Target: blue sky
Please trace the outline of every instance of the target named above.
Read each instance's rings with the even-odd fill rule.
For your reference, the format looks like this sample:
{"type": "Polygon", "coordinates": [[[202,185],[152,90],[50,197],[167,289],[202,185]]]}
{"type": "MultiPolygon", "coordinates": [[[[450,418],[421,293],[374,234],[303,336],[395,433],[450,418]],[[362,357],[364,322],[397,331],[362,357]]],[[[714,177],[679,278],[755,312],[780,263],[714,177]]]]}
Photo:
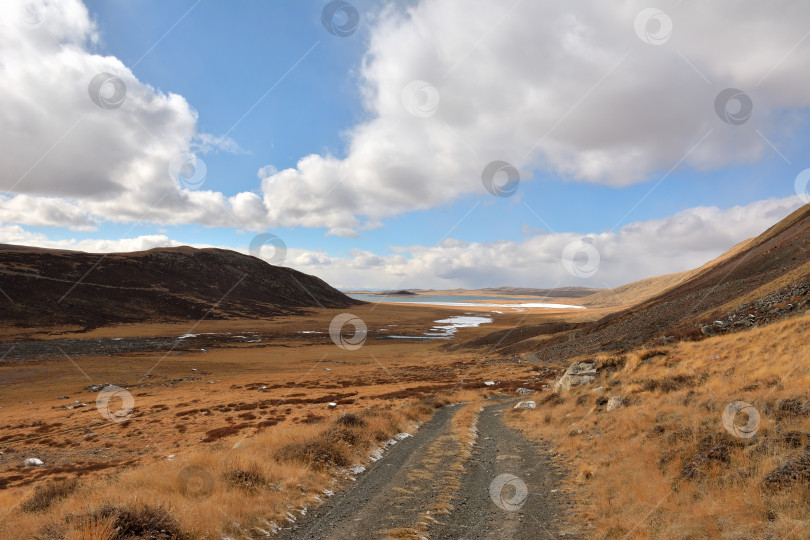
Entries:
{"type": "MultiPolygon", "coordinates": [[[[622,226],[700,215],[698,230],[715,239],[707,246],[685,246],[680,238],[664,238],[661,222],[645,242],[672,241],[671,257],[634,274],[616,267],[603,284],[697,265],[798,206],[793,180],[806,165],[802,160],[807,141],[806,105],[788,90],[803,84],[782,75],[807,57],[806,42],[789,47],[801,29],[793,29],[790,14],[772,23],[786,25],[779,43],[765,30],[750,41],[773,44],[758,73],[745,73],[745,65],[729,66],[695,36],[701,28],[686,28],[689,13],[670,12],[675,30],[659,45],[631,32],[645,5],[632,6],[618,23],[605,13],[564,12],[564,8],[531,6],[523,16],[492,4],[493,15],[470,12],[454,0],[426,0],[405,4],[351,3],[360,16],[359,29],[347,38],[331,35],[320,22],[324,1],[84,1],[98,39],[76,39],[88,62],[120,62],[135,84],[159,96],[177,94],[185,100],[179,119],[192,124],[194,134],[227,135],[236,145],[199,154],[208,168],[203,190],[227,197],[253,192],[269,208],[278,202],[283,217],[222,225],[212,218],[172,218],[171,212],[143,222],[74,198],[64,199],[95,223],[90,227],[59,221],[51,211],[47,219],[4,218],[6,241],[27,237],[33,243],[111,249],[133,245],[120,241],[149,236],[155,245],[212,245],[244,250],[259,231],[281,236],[290,251],[289,264],[324,276],[345,287],[385,286],[416,270],[411,286],[421,285],[416,275],[430,275],[430,266],[409,269],[394,257],[419,258],[407,245],[424,253],[446,238],[460,241],[461,250],[435,255],[439,259],[490,258],[494,246],[505,244],[524,252],[532,241],[555,246],[539,258],[557,257],[556,239],[614,242],[622,226]],[[566,39],[520,43],[522,19],[543,11],[601,29],[592,39],[615,46],[616,54],[596,62],[590,52],[579,73],[569,58],[533,73],[531,65],[570,48],[566,39]],[[389,111],[384,92],[391,78],[418,79],[432,74],[443,97],[437,115],[413,129],[389,111]],[[521,183],[515,197],[495,198],[481,189],[475,173],[464,172],[464,161],[489,161],[490,156],[520,161],[521,183]],[[713,115],[712,100],[719,89],[732,83],[745,86],[754,98],[755,114],[745,126],[728,126],[713,115]],[[393,119],[387,128],[397,131],[385,160],[405,160],[395,169],[373,169],[367,179],[351,177],[374,146],[361,136],[385,143],[373,125],[393,119]],[[332,194],[328,166],[349,167],[347,199],[374,192],[363,204],[347,202],[338,217],[297,221],[293,216],[329,214],[331,199],[340,200],[342,186],[332,194]],[[495,124],[487,117],[485,80],[503,78],[510,74],[496,100],[504,120],[516,123],[514,132],[482,134],[495,124]],[[680,79],[695,85],[693,103],[702,113],[674,128],[679,113],[668,111],[668,100],[678,100],[680,79]],[[400,146],[429,138],[438,157],[423,152],[425,168],[400,146]],[[373,271],[400,277],[375,279],[367,265],[351,267],[358,254],[388,258],[373,271]],[[629,81],[650,66],[673,79],[668,87],[651,80],[629,81]],[[515,149],[544,135],[550,135],[537,154],[527,157],[515,149]],[[742,209],[731,222],[729,210],[766,200],[778,201],[748,216],[742,209]],[[308,171],[298,160],[312,154],[335,161],[308,171]],[[277,186],[263,190],[257,172],[292,170],[287,177],[265,172],[277,186]],[[412,177],[414,193],[425,192],[426,201],[405,201],[412,177]],[[448,167],[440,149],[444,143],[457,146],[448,167]],[[544,100],[524,96],[536,93],[561,102],[543,111],[544,100]],[[439,31],[453,9],[459,16],[445,34],[439,31]],[[517,124],[538,110],[538,126],[517,124]],[[497,22],[483,34],[472,30],[488,20],[497,22]],[[306,212],[295,205],[325,198],[306,212]],[[646,142],[658,138],[673,142],[670,148],[646,142]],[[690,152],[702,132],[707,138],[698,151],[690,152]],[[714,206],[711,218],[693,209],[714,206]],[[503,64],[516,64],[514,71],[498,72],[503,64]],[[622,154],[639,155],[637,166],[622,154]],[[470,31],[453,42],[458,28],[470,31]],[[313,253],[329,259],[312,264],[313,253]],[[587,118],[595,112],[613,119],[587,118]],[[451,88],[471,89],[468,96],[451,88]],[[599,101],[617,105],[610,111],[599,101]],[[740,232],[724,234],[727,226],[740,232]]],[[[509,274],[510,260],[503,260],[491,276],[517,285],[586,284],[580,275],[541,279],[530,273],[509,274]]],[[[448,272],[458,278],[430,280],[432,286],[482,286],[480,267],[472,268],[466,281],[463,265],[448,272]]],[[[183,131],[169,120],[155,123],[157,138],[183,131]]],[[[70,26],[66,12],[50,13],[44,24],[70,26]]],[[[13,189],[5,192],[54,197],[55,192],[13,189]]],[[[63,0],[67,7],[82,6],[78,0],[63,0]]],[[[627,257],[623,267],[640,267],[627,257]]],[[[23,38],[42,39],[28,30],[23,38]]],[[[712,22],[721,25],[722,9],[712,22]]]]}

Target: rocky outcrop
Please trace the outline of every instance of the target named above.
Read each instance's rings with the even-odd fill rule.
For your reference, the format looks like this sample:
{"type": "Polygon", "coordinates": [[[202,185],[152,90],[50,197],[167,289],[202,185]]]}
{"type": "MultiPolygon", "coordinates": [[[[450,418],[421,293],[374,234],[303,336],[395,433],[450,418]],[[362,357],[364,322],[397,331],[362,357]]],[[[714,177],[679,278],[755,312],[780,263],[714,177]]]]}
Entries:
{"type": "Polygon", "coordinates": [[[765,296],[753,302],[743,305],[728,313],[722,318],[714,321],[710,324],[699,324],[702,335],[709,337],[722,333],[726,333],[770,323],[788,316],[805,314],[810,308],[810,282],[801,282],[784,288],[778,291],[765,296]]]}
{"type": "Polygon", "coordinates": [[[555,383],[554,392],[562,392],[567,391],[574,387],[589,384],[594,381],[598,373],[595,362],[576,362],[571,364],[561,378],[555,383]]]}

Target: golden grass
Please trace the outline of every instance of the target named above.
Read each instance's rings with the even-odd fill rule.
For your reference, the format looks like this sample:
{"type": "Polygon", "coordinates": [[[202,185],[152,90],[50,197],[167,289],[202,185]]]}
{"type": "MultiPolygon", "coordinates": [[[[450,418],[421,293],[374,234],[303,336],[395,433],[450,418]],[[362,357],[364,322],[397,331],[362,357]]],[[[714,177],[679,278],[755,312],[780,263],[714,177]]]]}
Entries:
{"type": "MultiPolygon", "coordinates": [[[[569,487],[576,493],[578,517],[592,538],[747,538],[810,539],[810,483],[807,479],[768,487],[765,477],[780,465],[797,461],[810,446],[810,349],[807,338],[810,316],[803,316],[764,327],[696,342],[684,342],[656,350],[638,350],[622,357],[598,357],[605,369],[595,383],[546,400],[535,410],[510,411],[506,419],[529,436],[555,443],[572,471],[569,487]],[[757,433],[749,439],[732,436],[723,426],[722,415],[728,403],[742,401],[752,404],[762,416],[757,433]],[[603,401],[611,396],[623,396],[625,407],[607,413],[603,401]],[[603,385],[605,392],[593,391],[603,385]]],[[[738,414],[736,425],[745,424],[746,414],[738,414]]]]}
{"type": "Polygon", "coordinates": [[[47,511],[22,511],[19,502],[32,495],[28,488],[13,488],[0,493],[0,515],[6,515],[0,524],[0,536],[7,538],[51,537],[78,539],[112,539],[117,537],[114,529],[124,522],[137,521],[141,515],[154,522],[164,517],[176,526],[181,538],[219,538],[224,535],[260,534],[299,516],[294,510],[319,504],[326,490],[338,490],[348,475],[338,466],[360,463],[367,459],[371,451],[392,436],[428,418],[437,407],[469,397],[470,391],[450,395],[406,400],[345,415],[325,424],[280,425],[238,442],[220,443],[189,452],[174,460],[162,460],[83,480],[73,492],[66,490],[47,500],[47,511]]]}
{"type": "Polygon", "coordinates": [[[624,307],[640,303],[673,287],[693,276],[695,271],[684,271],[645,279],[610,289],[604,290],[581,299],[582,305],[592,308],[624,307]]]}

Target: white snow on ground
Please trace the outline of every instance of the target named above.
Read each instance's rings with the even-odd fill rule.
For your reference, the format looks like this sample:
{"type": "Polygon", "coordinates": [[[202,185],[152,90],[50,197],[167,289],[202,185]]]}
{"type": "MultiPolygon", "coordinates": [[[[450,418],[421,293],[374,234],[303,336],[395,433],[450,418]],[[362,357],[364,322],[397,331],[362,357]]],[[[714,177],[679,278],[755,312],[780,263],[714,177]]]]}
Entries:
{"type": "MultiPolygon", "coordinates": [[[[184,339],[197,337],[201,335],[217,335],[218,333],[213,332],[209,332],[207,333],[202,333],[196,334],[192,333],[184,334],[178,337],[178,339],[184,339]]],[[[227,332],[223,334],[228,336],[231,332],[227,332]]]]}
{"type": "Polygon", "coordinates": [[[442,338],[451,338],[457,332],[459,328],[464,328],[477,327],[483,324],[493,323],[493,318],[484,316],[453,316],[446,319],[434,321],[438,325],[431,327],[429,332],[423,334],[427,337],[442,338]]]}
{"type": "Polygon", "coordinates": [[[551,303],[489,303],[467,302],[446,302],[436,301],[410,302],[402,301],[396,303],[407,304],[416,304],[442,306],[469,307],[487,307],[510,308],[537,308],[560,309],[586,309],[582,306],[551,303]]]}

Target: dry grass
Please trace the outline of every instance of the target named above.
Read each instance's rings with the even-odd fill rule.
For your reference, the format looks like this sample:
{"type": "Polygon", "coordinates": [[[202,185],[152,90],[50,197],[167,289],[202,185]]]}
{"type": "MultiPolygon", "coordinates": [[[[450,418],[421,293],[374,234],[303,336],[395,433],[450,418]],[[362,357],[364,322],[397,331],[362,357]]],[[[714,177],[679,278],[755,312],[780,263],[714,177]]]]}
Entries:
{"type": "MultiPolygon", "coordinates": [[[[535,410],[511,411],[507,419],[532,437],[556,443],[572,469],[571,486],[578,497],[578,514],[591,537],[609,539],[653,538],[810,539],[810,349],[807,337],[810,315],[759,328],[697,342],[680,343],[660,350],[638,350],[622,358],[599,358],[599,363],[608,366],[594,383],[546,401],[535,410]],[[722,414],[728,403],[742,401],[752,404],[762,417],[757,433],[751,438],[734,437],[723,427],[722,414]],[[609,396],[623,396],[625,407],[607,413],[605,404],[609,396]],[[605,392],[593,391],[603,385],[605,392]]],[[[736,425],[746,424],[746,414],[737,414],[736,425]]]]}
{"type": "Polygon", "coordinates": [[[78,481],[74,478],[68,479],[58,480],[51,483],[43,484],[36,486],[33,495],[29,498],[21,503],[20,508],[23,512],[41,512],[48,509],[57,502],[69,496],[75,492],[78,486],[78,481]]]}
{"type": "Polygon", "coordinates": [[[29,538],[114,539],[157,534],[156,538],[219,538],[223,535],[263,534],[295,516],[291,510],[318,504],[325,491],[339,489],[346,476],[341,467],[365,461],[370,452],[392,436],[426,419],[439,407],[464,397],[469,391],[456,394],[409,400],[342,415],[328,424],[309,423],[277,426],[234,444],[217,443],[189,453],[181,459],[159,461],[115,472],[107,476],[40,485],[22,505],[16,506],[21,495],[28,492],[23,488],[7,490],[0,494],[0,510],[11,512],[2,523],[0,533],[4,538],[29,538]]]}

